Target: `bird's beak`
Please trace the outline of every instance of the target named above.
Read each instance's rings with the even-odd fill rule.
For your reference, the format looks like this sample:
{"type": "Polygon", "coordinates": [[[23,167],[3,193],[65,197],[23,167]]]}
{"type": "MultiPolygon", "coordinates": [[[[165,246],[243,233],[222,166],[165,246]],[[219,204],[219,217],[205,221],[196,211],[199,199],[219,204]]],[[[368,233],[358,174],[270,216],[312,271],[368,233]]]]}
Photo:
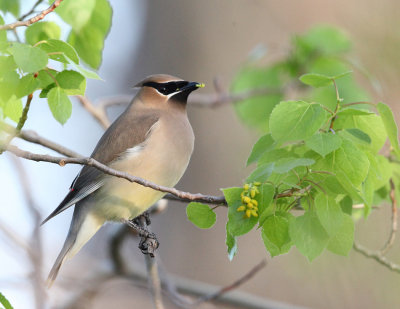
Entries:
{"type": "Polygon", "coordinates": [[[189,82],[186,86],[182,87],[179,91],[182,92],[191,91],[189,92],[196,90],[196,89],[205,87],[206,86],[202,83],[194,82],[189,82]]]}

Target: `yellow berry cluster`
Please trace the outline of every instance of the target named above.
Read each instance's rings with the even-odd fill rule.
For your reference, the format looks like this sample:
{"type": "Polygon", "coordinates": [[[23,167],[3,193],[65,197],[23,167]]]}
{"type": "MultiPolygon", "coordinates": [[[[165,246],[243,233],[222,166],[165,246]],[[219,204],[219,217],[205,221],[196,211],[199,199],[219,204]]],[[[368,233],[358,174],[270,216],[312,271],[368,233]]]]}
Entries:
{"type": "Polygon", "coordinates": [[[256,195],[260,193],[258,187],[262,184],[259,182],[255,182],[248,184],[244,184],[243,189],[244,189],[241,194],[241,198],[243,205],[239,206],[237,210],[239,212],[245,212],[244,217],[246,218],[250,218],[251,216],[258,217],[258,202],[254,199],[256,195]]]}

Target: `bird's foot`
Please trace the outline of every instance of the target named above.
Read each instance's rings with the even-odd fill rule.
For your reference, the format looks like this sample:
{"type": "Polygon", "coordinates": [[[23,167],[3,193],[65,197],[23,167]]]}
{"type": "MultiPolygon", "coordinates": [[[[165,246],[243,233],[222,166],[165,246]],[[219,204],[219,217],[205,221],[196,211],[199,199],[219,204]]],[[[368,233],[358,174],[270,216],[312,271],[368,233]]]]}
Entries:
{"type": "Polygon", "coordinates": [[[145,220],[146,225],[149,226],[151,224],[150,215],[149,211],[146,211],[144,212],[140,215],[136,217],[131,221],[134,221],[137,225],[141,225],[141,219],[144,218],[145,220]]]}
{"type": "Polygon", "coordinates": [[[142,236],[140,241],[139,246],[138,246],[142,253],[150,256],[150,257],[154,258],[155,255],[154,254],[155,250],[159,247],[159,243],[154,233],[150,233],[146,236],[142,236]]]}
{"type": "Polygon", "coordinates": [[[142,253],[148,255],[153,258],[154,257],[154,253],[159,246],[159,243],[155,234],[146,229],[149,221],[149,216],[148,214],[144,216],[142,215],[137,217],[131,220],[124,220],[123,222],[132,228],[137,231],[137,232],[141,238],[139,245],[139,249],[140,249],[142,253]]]}

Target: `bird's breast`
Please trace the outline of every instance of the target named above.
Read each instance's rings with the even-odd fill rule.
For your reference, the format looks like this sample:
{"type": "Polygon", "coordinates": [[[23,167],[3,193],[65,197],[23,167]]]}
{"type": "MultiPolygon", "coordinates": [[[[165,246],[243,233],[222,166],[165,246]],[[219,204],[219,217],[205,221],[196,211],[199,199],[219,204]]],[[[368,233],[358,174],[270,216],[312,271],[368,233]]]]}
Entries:
{"type": "MultiPolygon", "coordinates": [[[[171,117],[166,119],[161,118],[153,127],[148,137],[143,143],[129,149],[115,162],[111,166],[112,168],[126,172],[132,175],[137,176],[163,186],[172,187],[180,180],[188,165],[193,150],[194,142],[194,137],[192,129],[186,117],[184,119],[171,117]]],[[[102,208],[101,213],[106,213],[106,220],[132,219],[143,212],[165,195],[165,193],[130,182],[124,179],[109,177],[104,186],[99,193],[102,197],[98,207],[102,208]]]]}

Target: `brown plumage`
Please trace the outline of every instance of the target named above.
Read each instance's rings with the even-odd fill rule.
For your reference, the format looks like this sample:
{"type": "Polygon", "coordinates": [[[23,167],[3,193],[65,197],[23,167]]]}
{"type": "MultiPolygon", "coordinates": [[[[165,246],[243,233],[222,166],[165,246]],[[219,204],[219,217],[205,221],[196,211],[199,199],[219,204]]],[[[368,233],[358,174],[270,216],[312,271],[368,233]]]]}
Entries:
{"type": "MultiPolygon", "coordinates": [[[[201,85],[197,83],[190,83],[169,75],[160,75],[149,76],[137,85],[141,89],[122,115],[111,125],[100,139],[91,156],[95,159],[114,168],[165,186],[174,186],[179,180],[186,169],[193,149],[194,135],[186,114],[186,108],[187,96],[201,85]]],[[[162,197],[164,193],[124,180],[106,175],[92,167],[85,166],[72,183],[70,191],[58,207],[45,219],[44,223],[69,207],[75,204],[74,214],[66,241],[49,275],[48,283],[51,284],[55,279],[62,264],[67,257],[72,257],[96,232],[106,221],[114,221],[129,220],[141,214],[162,197]]]]}

